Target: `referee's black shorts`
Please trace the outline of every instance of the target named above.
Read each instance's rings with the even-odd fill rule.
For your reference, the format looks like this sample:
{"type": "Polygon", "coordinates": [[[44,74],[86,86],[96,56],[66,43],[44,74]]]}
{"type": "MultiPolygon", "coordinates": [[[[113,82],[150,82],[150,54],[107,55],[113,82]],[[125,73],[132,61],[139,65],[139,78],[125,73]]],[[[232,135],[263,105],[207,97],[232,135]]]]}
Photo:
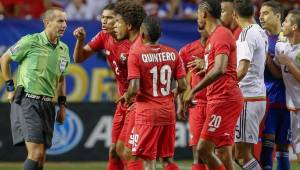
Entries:
{"type": "Polygon", "coordinates": [[[52,144],[52,140],[54,127],[55,117],[55,106],[53,102],[49,101],[38,100],[30,98],[23,96],[21,99],[20,104],[15,103],[15,100],[11,105],[11,116],[10,114],[11,122],[11,126],[13,141],[13,145],[24,145],[25,141],[40,144],[44,144],[46,148],[50,148],[52,144]]]}

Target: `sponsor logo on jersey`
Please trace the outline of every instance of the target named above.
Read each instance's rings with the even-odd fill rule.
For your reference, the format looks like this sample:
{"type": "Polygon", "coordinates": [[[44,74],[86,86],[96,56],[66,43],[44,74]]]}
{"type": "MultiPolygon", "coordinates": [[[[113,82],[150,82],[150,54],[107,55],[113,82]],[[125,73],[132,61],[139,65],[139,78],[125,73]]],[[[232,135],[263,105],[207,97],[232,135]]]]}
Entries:
{"type": "MultiPolygon", "coordinates": [[[[78,144],[81,140],[83,135],[83,125],[81,120],[77,115],[77,114],[68,109],[66,111],[66,115],[64,124],[55,124],[53,137],[52,142],[52,146],[51,148],[47,150],[47,154],[50,155],[57,155],[65,153],[71,150],[78,145],[78,144]]],[[[56,107],[56,112],[58,109],[58,107],[56,107]]]]}

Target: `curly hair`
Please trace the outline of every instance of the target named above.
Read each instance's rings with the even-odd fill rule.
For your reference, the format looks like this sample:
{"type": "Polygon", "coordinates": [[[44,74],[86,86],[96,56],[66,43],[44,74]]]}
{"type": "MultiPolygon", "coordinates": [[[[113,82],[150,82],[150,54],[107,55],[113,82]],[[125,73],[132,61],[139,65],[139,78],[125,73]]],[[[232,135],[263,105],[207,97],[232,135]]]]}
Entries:
{"type": "Polygon", "coordinates": [[[121,15],[124,21],[128,24],[133,25],[131,26],[135,29],[139,29],[145,17],[146,17],[146,13],[143,7],[144,6],[142,6],[138,4],[133,1],[127,0],[123,1],[121,1],[116,4],[115,8],[115,12],[120,15],[121,15]]]}

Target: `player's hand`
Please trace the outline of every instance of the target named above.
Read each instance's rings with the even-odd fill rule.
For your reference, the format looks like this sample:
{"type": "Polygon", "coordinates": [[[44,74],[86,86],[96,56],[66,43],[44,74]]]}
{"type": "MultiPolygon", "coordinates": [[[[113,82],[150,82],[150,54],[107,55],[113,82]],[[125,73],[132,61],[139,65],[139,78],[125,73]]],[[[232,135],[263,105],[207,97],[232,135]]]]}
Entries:
{"type": "Polygon", "coordinates": [[[282,53],[276,57],[277,60],[280,64],[288,66],[288,64],[289,66],[291,62],[292,62],[288,56],[282,53]]]}
{"type": "Polygon", "coordinates": [[[183,101],[184,112],[187,112],[189,107],[193,104],[192,99],[193,101],[194,94],[193,90],[191,90],[184,96],[183,101]]]}
{"type": "Polygon", "coordinates": [[[175,98],[176,99],[178,95],[177,87],[176,89],[175,87],[172,91],[174,99],[175,98]]]}
{"type": "Polygon", "coordinates": [[[125,100],[125,94],[127,93],[125,93],[115,101],[116,104],[120,102],[124,102],[125,100]]]}
{"type": "Polygon", "coordinates": [[[186,120],[187,118],[187,114],[186,113],[188,112],[185,111],[183,103],[180,101],[178,102],[177,103],[177,112],[176,110],[177,118],[180,120],[186,120]]]}
{"type": "Polygon", "coordinates": [[[61,105],[60,104],[59,109],[57,112],[56,116],[56,120],[57,122],[62,124],[63,123],[64,123],[66,112],[66,110],[65,105],[61,105]]]}
{"type": "Polygon", "coordinates": [[[203,70],[204,70],[205,66],[205,63],[203,59],[199,58],[196,56],[191,56],[193,57],[193,61],[188,62],[187,67],[188,67],[190,72],[197,71],[195,72],[199,72],[203,70]]]}
{"type": "Polygon", "coordinates": [[[84,28],[83,27],[79,27],[75,29],[73,33],[73,34],[76,38],[78,40],[84,40],[86,36],[86,32],[84,28]]]}
{"type": "Polygon", "coordinates": [[[7,93],[7,98],[10,104],[13,102],[15,94],[15,91],[12,91],[7,93]]]}

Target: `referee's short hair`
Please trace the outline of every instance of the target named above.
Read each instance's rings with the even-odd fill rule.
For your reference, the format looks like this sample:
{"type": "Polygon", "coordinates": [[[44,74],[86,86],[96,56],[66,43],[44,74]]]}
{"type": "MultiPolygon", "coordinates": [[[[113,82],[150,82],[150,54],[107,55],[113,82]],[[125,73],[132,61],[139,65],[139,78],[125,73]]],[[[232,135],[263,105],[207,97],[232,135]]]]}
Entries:
{"type": "Polygon", "coordinates": [[[276,14],[280,14],[281,18],[283,15],[283,11],[281,7],[281,4],[279,2],[272,0],[271,1],[267,1],[262,3],[261,7],[266,6],[271,8],[272,12],[276,14]]]}
{"type": "Polygon", "coordinates": [[[62,8],[56,7],[52,7],[50,8],[44,12],[42,16],[42,20],[53,20],[55,16],[55,11],[65,12],[62,8]]]}
{"type": "Polygon", "coordinates": [[[235,0],[234,2],[234,6],[235,10],[237,13],[237,15],[243,18],[249,18],[253,16],[254,16],[254,4],[250,1],[252,0],[235,0]]]}
{"type": "Polygon", "coordinates": [[[221,5],[219,0],[204,0],[199,3],[198,9],[204,8],[208,11],[210,15],[217,19],[219,19],[221,15],[221,5]]]}

